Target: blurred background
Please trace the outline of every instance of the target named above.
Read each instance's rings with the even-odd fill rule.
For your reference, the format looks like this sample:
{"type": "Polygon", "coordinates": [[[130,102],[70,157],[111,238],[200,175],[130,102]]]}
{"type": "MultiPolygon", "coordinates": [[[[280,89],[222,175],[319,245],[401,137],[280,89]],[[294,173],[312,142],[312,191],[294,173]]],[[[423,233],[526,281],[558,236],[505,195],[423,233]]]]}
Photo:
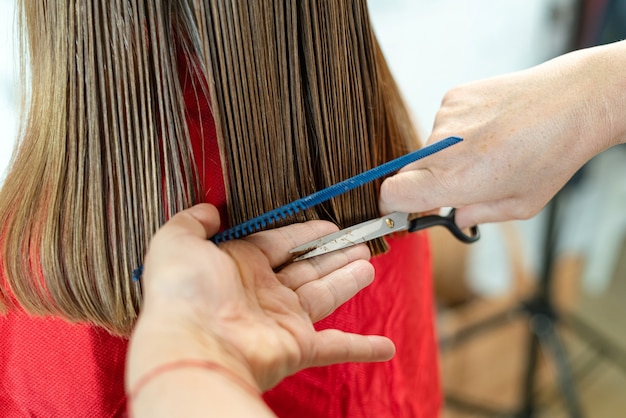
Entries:
{"type": "MultiPolygon", "coordinates": [[[[592,160],[539,216],[527,221],[482,226],[482,240],[469,247],[452,240],[446,232],[432,231],[438,326],[441,349],[441,367],[446,405],[443,417],[620,417],[626,415],[626,183],[626,149],[617,146],[592,160]]],[[[573,49],[626,38],[626,0],[369,0],[374,27],[393,72],[418,123],[423,138],[427,138],[444,92],[457,84],[527,68],[573,49]]],[[[18,91],[14,41],[14,0],[0,0],[0,181],[4,177],[17,132],[18,91]]]]}
{"type": "MultiPolygon", "coordinates": [[[[431,230],[434,259],[434,274],[441,357],[440,363],[445,395],[445,417],[626,417],[626,244],[626,149],[622,146],[610,149],[587,164],[539,216],[527,221],[482,226],[482,238],[476,245],[466,246],[455,241],[444,231],[431,230]]],[[[369,0],[376,31],[392,69],[417,120],[423,137],[427,138],[444,92],[457,84],[527,68],[571,50],[626,38],[626,0],[369,0]]]]}

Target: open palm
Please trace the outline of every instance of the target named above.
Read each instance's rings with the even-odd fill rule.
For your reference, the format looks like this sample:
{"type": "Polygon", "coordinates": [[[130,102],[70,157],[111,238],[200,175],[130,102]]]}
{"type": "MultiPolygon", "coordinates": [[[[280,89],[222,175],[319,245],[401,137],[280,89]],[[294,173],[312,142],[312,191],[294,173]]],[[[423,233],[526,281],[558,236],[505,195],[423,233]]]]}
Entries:
{"type": "Polygon", "coordinates": [[[198,340],[208,339],[218,342],[233,357],[246,364],[260,388],[269,389],[284,377],[303,368],[350,361],[380,361],[389,359],[394,353],[393,343],[385,337],[356,335],[336,330],[315,331],[313,324],[327,315],[370,283],[374,276],[367,247],[360,246],[287,265],[275,272],[290,259],[288,249],[336,230],[335,226],[328,222],[316,221],[293,225],[252,235],[244,239],[225,243],[218,248],[206,238],[216,233],[218,221],[213,207],[201,205],[175,216],[155,236],[146,260],[145,282],[146,302],[144,309],[158,309],[161,316],[170,311],[181,318],[176,324],[198,340]]]}

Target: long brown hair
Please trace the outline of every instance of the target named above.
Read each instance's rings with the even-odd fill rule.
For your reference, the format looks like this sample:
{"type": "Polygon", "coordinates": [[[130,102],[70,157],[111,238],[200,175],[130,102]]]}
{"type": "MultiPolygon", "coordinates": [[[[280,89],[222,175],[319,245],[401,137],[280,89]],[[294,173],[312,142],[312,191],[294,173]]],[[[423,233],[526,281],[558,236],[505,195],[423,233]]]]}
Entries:
{"type": "MultiPolygon", "coordinates": [[[[140,264],[151,236],[172,214],[203,200],[187,129],[181,79],[194,81],[198,96],[209,96],[216,124],[220,151],[224,167],[230,223],[238,223],[366,170],[418,146],[416,133],[370,26],[365,0],[264,0],[260,1],[190,0],[46,0],[20,2],[22,65],[27,66],[19,147],[0,194],[1,251],[3,280],[0,289],[0,302],[9,307],[16,303],[32,314],[57,314],[73,321],[90,321],[118,334],[128,334],[140,308],[140,285],[131,279],[132,269],[140,264]],[[188,64],[181,75],[181,58],[188,64]]],[[[345,226],[377,215],[377,184],[369,184],[290,220],[323,218],[345,226]]],[[[375,254],[385,250],[381,240],[372,246],[375,254]]]]}

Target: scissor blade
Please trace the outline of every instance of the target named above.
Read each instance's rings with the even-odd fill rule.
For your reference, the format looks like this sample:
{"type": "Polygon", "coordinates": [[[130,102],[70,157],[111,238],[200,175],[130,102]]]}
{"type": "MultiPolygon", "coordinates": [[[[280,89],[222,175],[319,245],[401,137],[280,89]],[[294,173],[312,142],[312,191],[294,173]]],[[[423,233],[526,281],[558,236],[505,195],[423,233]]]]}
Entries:
{"type": "Polygon", "coordinates": [[[345,248],[375,239],[394,232],[407,229],[408,225],[408,213],[395,212],[386,216],[361,223],[304,244],[291,250],[290,253],[303,253],[293,261],[297,261],[320,255],[345,248]]]}

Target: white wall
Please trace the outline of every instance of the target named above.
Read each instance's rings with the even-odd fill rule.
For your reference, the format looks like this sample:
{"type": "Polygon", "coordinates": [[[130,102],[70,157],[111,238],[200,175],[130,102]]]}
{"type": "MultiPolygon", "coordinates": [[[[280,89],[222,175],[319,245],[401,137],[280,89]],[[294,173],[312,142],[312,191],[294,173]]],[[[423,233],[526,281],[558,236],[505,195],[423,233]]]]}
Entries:
{"type": "Polygon", "coordinates": [[[4,177],[6,168],[12,153],[13,145],[15,140],[17,125],[17,112],[18,102],[14,71],[16,67],[13,43],[14,0],[0,0],[0,183],[4,177]]]}
{"type": "Polygon", "coordinates": [[[573,1],[567,0],[369,0],[370,10],[377,35],[394,74],[404,93],[409,105],[414,111],[424,133],[428,133],[442,97],[449,88],[461,83],[526,68],[541,62],[561,52],[567,23],[567,7],[573,1]],[[556,22],[553,18],[554,14],[562,17],[556,22]]]}

